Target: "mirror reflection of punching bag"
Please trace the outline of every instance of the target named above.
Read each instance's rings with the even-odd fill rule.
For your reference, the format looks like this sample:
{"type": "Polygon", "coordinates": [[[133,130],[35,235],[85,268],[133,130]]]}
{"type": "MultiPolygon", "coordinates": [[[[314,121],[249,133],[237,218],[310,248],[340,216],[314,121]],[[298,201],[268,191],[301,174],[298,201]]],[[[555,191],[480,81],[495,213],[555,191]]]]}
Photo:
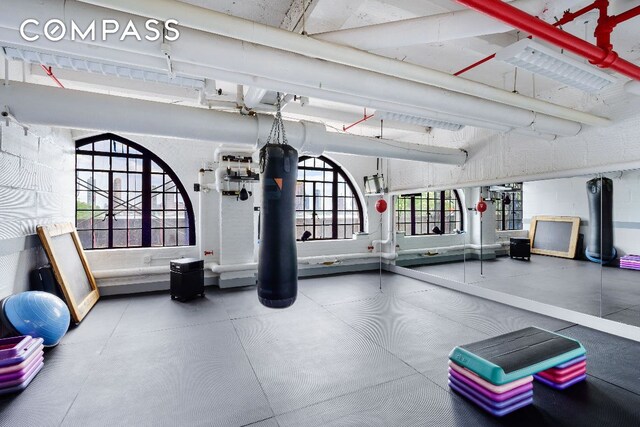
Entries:
{"type": "Polygon", "coordinates": [[[608,178],[595,178],[588,181],[586,184],[589,206],[590,217],[589,222],[589,239],[587,248],[585,254],[588,259],[594,262],[603,263],[607,263],[615,259],[617,254],[613,244],[613,181],[608,178]]]}

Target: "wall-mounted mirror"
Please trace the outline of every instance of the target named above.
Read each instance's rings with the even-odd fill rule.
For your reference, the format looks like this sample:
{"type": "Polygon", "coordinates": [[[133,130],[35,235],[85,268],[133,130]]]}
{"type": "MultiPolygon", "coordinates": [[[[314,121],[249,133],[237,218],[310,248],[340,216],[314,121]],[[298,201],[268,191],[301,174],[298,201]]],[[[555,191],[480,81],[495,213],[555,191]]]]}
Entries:
{"type": "Polygon", "coordinates": [[[396,234],[396,244],[398,255],[397,265],[410,268],[446,279],[458,282],[464,282],[464,265],[467,254],[467,242],[466,223],[468,216],[465,206],[465,193],[454,189],[449,190],[424,192],[398,195],[394,200],[394,207],[396,234]]]}
{"type": "Polygon", "coordinates": [[[605,318],[640,327],[640,183],[640,170],[628,170],[603,174],[602,182],[591,183],[587,190],[600,198],[600,236],[593,236],[600,244],[587,246],[587,254],[595,260],[602,262],[602,314],[605,318]]]}
{"type": "Polygon", "coordinates": [[[498,185],[400,195],[395,198],[394,209],[398,257],[397,264],[436,277],[502,293],[640,327],[640,169],[615,172],[521,182],[508,182],[498,185]],[[482,200],[485,205],[481,214],[478,203],[482,200]]]}
{"type": "Polygon", "coordinates": [[[490,197],[495,208],[496,242],[499,246],[495,260],[484,262],[492,267],[485,267],[484,278],[471,284],[555,306],[593,315],[600,315],[601,306],[600,285],[600,264],[591,262],[584,257],[585,237],[589,235],[589,199],[585,188],[587,181],[600,178],[597,176],[579,176],[575,177],[533,181],[489,187],[490,194],[499,194],[503,188],[510,187],[511,191],[503,191],[506,196],[490,197]]]}

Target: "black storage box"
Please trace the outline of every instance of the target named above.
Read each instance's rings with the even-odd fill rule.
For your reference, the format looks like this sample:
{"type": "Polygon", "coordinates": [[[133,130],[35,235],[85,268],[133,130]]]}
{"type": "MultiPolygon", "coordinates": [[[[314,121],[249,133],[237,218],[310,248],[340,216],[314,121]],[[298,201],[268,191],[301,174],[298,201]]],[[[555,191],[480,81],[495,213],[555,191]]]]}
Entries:
{"type": "Polygon", "coordinates": [[[530,247],[530,238],[510,238],[510,258],[527,258],[529,261],[531,256],[530,247]]]}
{"type": "Polygon", "coordinates": [[[170,282],[171,298],[183,301],[199,296],[204,297],[204,261],[192,258],[184,258],[170,261],[170,282]]]}

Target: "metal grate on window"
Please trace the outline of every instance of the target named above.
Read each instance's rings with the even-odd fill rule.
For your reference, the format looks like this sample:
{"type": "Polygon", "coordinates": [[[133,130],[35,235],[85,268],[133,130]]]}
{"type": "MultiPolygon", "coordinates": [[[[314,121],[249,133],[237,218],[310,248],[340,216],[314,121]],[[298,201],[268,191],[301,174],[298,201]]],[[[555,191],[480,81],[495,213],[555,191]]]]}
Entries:
{"type": "Polygon", "coordinates": [[[448,190],[444,191],[419,193],[403,195],[395,198],[396,226],[397,231],[403,232],[407,235],[450,234],[463,229],[463,214],[459,196],[456,190],[448,190]]]}
{"type": "Polygon", "coordinates": [[[84,249],[99,249],[195,245],[195,232],[193,210],[184,188],[172,170],[160,159],[149,151],[133,142],[112,134],[108,134],[79,140],[76,145],[76,226],[84,249]]]}
{"type": "Polygon", "coordinates": [[[363,231],[363,209],[354,187],[339,166],[326,157],[320,157],[316,158],[303,156],[299,159],[296,195],[296,236],[300,240],[307,231],[310,235],[307,240],[351,239],[354,233],[363,231]]]}

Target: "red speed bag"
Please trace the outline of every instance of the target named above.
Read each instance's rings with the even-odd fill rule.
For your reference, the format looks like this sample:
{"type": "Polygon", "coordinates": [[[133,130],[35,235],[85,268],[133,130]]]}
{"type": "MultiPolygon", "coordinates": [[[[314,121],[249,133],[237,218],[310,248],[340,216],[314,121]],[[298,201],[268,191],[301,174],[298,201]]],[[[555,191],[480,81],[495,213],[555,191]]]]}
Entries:
{"type": "Polygon", "coordinates": [[[485,201],[481,199],[477,204],[476,206],[476,210],[481,213],[484,213],[487,209],[487,205],[485,201]]]}
{"type": "Polygon", "coordinates": [[[378,213],[384,213],[387,209],[387,202],[383,199],[379,199],[376,203],[375,207],[378,213]]]}

